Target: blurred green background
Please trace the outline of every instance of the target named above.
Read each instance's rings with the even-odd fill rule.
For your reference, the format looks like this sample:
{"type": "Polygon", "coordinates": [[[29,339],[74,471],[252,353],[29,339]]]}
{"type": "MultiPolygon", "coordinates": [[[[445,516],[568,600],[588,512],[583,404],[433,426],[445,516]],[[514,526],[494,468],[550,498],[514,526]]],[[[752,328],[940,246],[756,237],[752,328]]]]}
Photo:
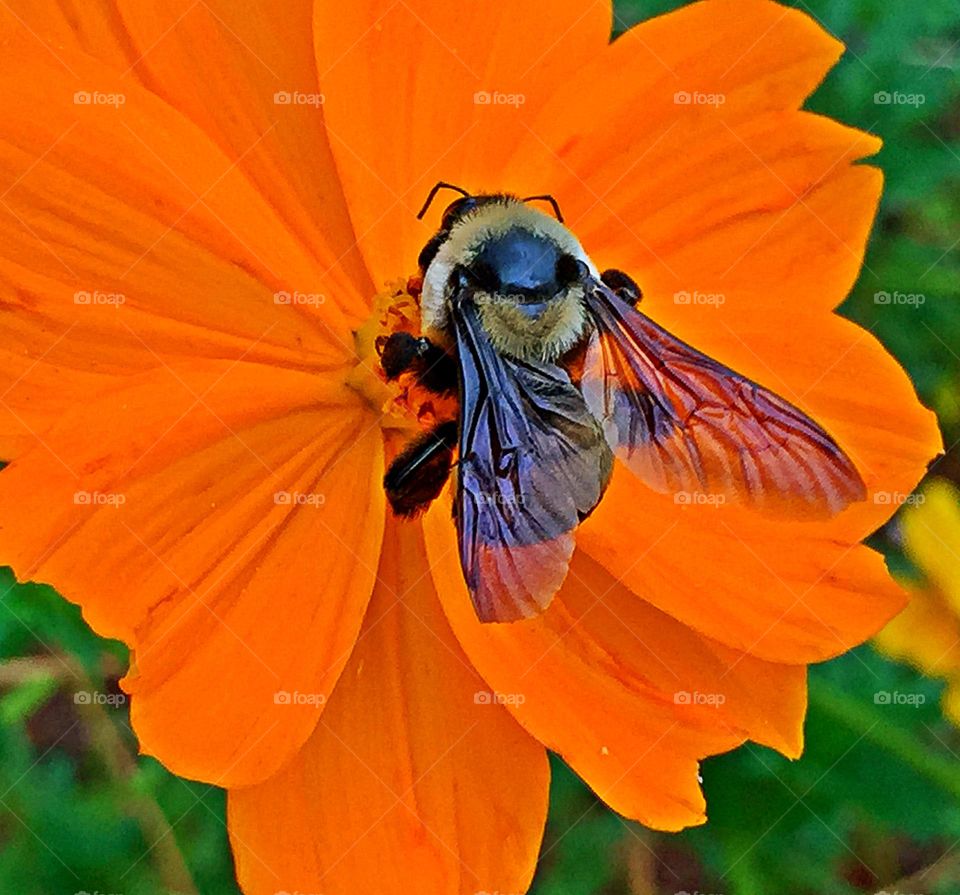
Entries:
{"type": "MultiPolygon", "coordinates": [[[[812,668],[806,753],[794,763],[755,745],[705,763],[703,772],[710,811],[709,825],[677,835],[656,834],[609,813],[560,761],[555,762],[551,813],[534,891],[539,895],[677,895],[847,895],[858,892],[960,894],[960,732],[940,715],[941,683],[883,657],[868,645],[830,664],[812,668]],[[924,705],[875,706],[873,693],[885,690],[925,695],[924,705]]],[[[10,573],[2,572],[0,587],[0,893],[47,895],[80,891],[145,895],[173,892],[225,895],[235,892],[220,790],[175,778],[152,760],[139,758],[117,682],[127,664],[123,647],[92,635],[77,610],[44,586],[16,586],[10,573]],[[116,693],[108,703],[84,702],[84,692],[116,693]]],[[[925,403],[938,411],[948,447],[960,441],[960,6],[956,0],[821,0],[791,4],[804,9],[845,42],[849,51],[808,106],[814,110],[881,135],[886,143],[879,160],[888,177],[885,195],[859,284],[841,311],[875,333],[908,369],[925,403]],[[920,94],[922,105],[876,103],[877,92],[920,94]],[[877,304],[877,292],[923,295],[921,304],[877,304]]],[[[682,3],[623,0],[617,4],[618,30],[682,3]]],[[[902,576],[916,575],[901,553],[896,519],[873,539],[902,576]]],[[[954,448],[930,473],[960,482],[960,454],[954,448]]]]}

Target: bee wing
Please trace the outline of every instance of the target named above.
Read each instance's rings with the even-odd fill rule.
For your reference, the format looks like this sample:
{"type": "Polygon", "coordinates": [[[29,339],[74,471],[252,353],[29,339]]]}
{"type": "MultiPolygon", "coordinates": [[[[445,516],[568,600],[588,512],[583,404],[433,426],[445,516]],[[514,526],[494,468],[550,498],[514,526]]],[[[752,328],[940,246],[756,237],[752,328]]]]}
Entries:
{"type": "Polygon", "coordinates": [[[852,502],[865,499],[865,484],[851,460],[824,430],[791,403],[678,340],[599,283],[587,292],[587,303],[597,328],[588,348],[581,388],[590,411],[599,419],[616,454],[645,484],[660,492],[691,492],[723,496],[769,512],[788,511],[811,518],[833,515],[852,502]]]}
{"type": "Polygon", "coordinates": [[[574,546],[574,528],[597,505],[609,476],[613,458],[599,425],[565,371],[554,364],[520,362],[497,353],[479,322],[473,303],[464,300],[453,310],[461,369],[461,406],[458,481],[455,509],[462,569],[480,621],[506,622],[536,615],[544,610],[564,581],[574,546]]]}

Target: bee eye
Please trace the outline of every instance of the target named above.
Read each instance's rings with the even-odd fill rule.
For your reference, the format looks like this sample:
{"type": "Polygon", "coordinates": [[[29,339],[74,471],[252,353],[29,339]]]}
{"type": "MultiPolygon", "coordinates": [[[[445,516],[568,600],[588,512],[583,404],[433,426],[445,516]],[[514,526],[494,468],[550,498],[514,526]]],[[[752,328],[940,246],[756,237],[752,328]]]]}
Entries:
{"type": "Polygon", "coordinates": [[[558,283],[562,286],[568,286],[584,279],[589,275],[589,270],[586,264],[581,260],[569,254],[563,254],[557,259],[556,266],[556,278],[558,283]]]}

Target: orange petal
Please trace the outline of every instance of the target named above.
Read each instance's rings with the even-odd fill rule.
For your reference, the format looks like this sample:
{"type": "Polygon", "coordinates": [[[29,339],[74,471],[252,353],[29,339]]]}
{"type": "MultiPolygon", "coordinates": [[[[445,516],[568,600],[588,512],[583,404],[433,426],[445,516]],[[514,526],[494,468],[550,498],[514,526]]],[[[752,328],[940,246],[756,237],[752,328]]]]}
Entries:
{"type": "MultiPolygon", "coordinates": [[[[327,99],[325,110],[328,131],[361,247],[376,281],[413,269],[419,251],[437,225],[436,209],[420,224],[414,217],[430,188],[439,180],[453,181],[470,190],[510,188],[510,183],[493,181],[490,176],[528,129],[538,110],[568,74],[603,51],[610,37],[611,17],[609,4],[564,0],[538,0],[520,4],[506,0],[493,0],[479,4],[455,4],[434,0],[411,5],[383,0],[368,0],[347,4],[322,0],[316,4],[315,35],[319,81],[327,99]]],[[[530,183],[531,192],[549,192],[550,182],[530,183]]]]}
{"type": "Polygon", "coordinates": [[[223,784],[249,783],[273,773],[307,739],[322,708],[322,699],[290,705],[275,701],[276,692],[329,694],[350,651],[372,589],[382,525],[381,439],[353,393],[312,374],[274,370],[260,365],[215,363],[146,373],[67,415],[46,434],[43,444],[8,466],[0,479],[0,557],[21,577],[48,582],[84,608],[85,617],[100,634],[123,639],[133,650],[133,720],[144,751],[157,755],[176,773],[223,784]]]}
{"type": "Polygon", "coordinates": [[[443,506],[430,511],[424,523],[434,580],[439,583],[445,611],[467,655],[525,728],[568,762],[613,809],[653,827],[675,830],[705,820],[705,808],[697,777],[699,759],[732,748],[750,737],[793,755],[799,754],[805,699],[805,669],[777,665],[734,653],[702,638],[625,590],[611,574],[582,554],[575,555],[568,581],[549,609],[538,618],[512,624],[480,624],[464,587],[456,553],[454,529],[443,506]]]}
{"type": "Polygon", "coordinates": [[[547,178],[570,224],[599,266],[627,269],[641,285],[648,300],[672,302],[676,293],[722,295],[724,302],[757,312],[801,302],[801,311],[834,306],[844,298],[859,270],[863,248],[879,195],[880,174],[870,171],[850,172],[849,162],[877,152],[880,140],[796,109],[840,55],[842,47],[804,13],[764,0],[713,0],[693,4],[629,30],[564,85],[531,125],[523,145],[503,164],[503,178],[526,172],[547,178]]]}
{"type": "MultiPolygon", "coordinates": [[[[149,2],[145,0],[111,3],[94,0],[75,6],[52,0],[12,0],[5,7],[7,29],[32,42],[34,50],[59,63],[65,86],[80,76],[74,57],[79,53],[91,54],[126,85],[143,85],[163,98],[203,129],[270,202],[284,224],[330,274],[332,301],[341,301],[348,313],[363,314],[357,296],[373,294],[360,258],[324,130],[313,48],[311,0],[287,0],[281,16],[268,0],[249,0],[240,5],[222,0],[149,2]],[[280,93],[311,101],[284,103],[280,93]]],[[[294,287],[310,293],[309,282],[294,287]]]]}
{"type": "Polygon", "coordinates": [[[832,537],[827,524],[773,521],[731,504],[677,502],[673,495],[656,494],[643,487],[626,469],[618,468],[600,506],[580,528],[577,542],[583,550],[622,579],[633,592],[690,627],[733,648],[774,662],[807,663],[833,657],[870,637],[905,604],[905,596],[888,576],[882,557],[865,547],[832,537]]]}
{"type": "Polygon", "coordinates": [[[687,120],[651,138],[641,164],[630,170],[631,158],[622,156],[592,170],[590,188],[570,209],[572,225],[601,268],[612,266],[630,271],[650,300],[687,308],[698,301],[697,294],[716,296],[731,311],[760,314],[799,307],[800,314],[836,307],[846,296],[858,275],[881,188],[882,176],[875,169],[850,169],[850,162],[878,151],[880,142],[869,135],[805,113],[780,112],[729,125],[687,120]],[[606,181],[617,178],[608,191],[606,181]]]}
{"type": "Polygon", "coordinates": [[[0,210],[0,280],[6,286],[2,320],[4,336],[0,363],[6,412],[0,420],[5,459],[20,453],[62,410],[87,397],[112,377],[188,357],[241,358],[283,366],[327,368],[344,364],[354,355],[348,325],[332,301],[284,305],[274,295],[282,291],[326,296],[329,290],[321,267],[290,237],[282,222],[231,161],[188,121],[133,82],[114,79],[87,57],[69,57],[79,84],[124,99],[120,105],[78,103],[56,60],[15,43],[4,49],[8,62],[0,76],[0,87],[9,95],[0,129],[0,177],[5,188],[0,210]]]}
{"type": "Polygon", "coordinates": [[[273,895],[279,891],[322,892],[333,895],[367,892],[401,895],[413,891],[444,895],[526,891],[533,872],[546,813],[548,769],[544,750],[524,733],[502,706],[487,703],[488,689],[461,651],[443,617],[425,560],[420,525],[388,522],[376,588],[358,644],[315,733],[294,762],[275,777],[255,787],[230,791],[229,823],[241,886],[250,895],[273,895]]]}
{"type": "Polygon", "coordinates": [[[676,105],[675,91],[724,95],[723,108],[752,112],[799,107],[841,55],[844,47],[806,13],[768,0],[709,0],[691,3],[669,14],[654,17],[632,28],[619,37],[605,57],[596,58],[592,67],[583,69],[566,89],[581,97],[585,108],[597,108],[598,102],[610,106],[614,114],[626,111],[616,106],[621,97],[609,91],[629,78],[649,99],[662,98],[676,105]]]}
{"type": "MultiPolygon", "coordinates": [[[[764,114],[796,110],[842,53],[842,46],[805,14],[766,0],[713,0],[690,4],[669,15],[658,16],[628,30],[586,65],[571,69],[571,75],[534,120],[519,153],[504,164],[504,169],[536,165],[538,154],[550,154],[562,162],[556,172],[570,188],[563,191],[564,202],[578,201],[577,193],[606,192],[621,182],[644,180],[657,190],[663,176],[673,179],[673,187],[683,183],[671,174],[688,163],[694,170],[700,161],[715,154],[712,144],[723,125],[764,118],[764,114]],[[660,146],[670,136],[674,145],[660,146]]],[[[713,174],[721,182],[718,171],[699,172],[698,179],[713,174]]],[[[598,197],[578,196],[591,207],[598,197]]]]}

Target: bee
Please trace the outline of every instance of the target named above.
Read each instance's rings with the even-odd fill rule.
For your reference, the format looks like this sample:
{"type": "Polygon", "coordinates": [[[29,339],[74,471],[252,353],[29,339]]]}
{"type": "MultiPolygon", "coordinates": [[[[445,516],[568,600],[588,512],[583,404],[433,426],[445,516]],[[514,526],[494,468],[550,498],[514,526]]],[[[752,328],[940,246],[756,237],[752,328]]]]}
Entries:
{"type": "Polygon", "coordinates": [[[418,217],[422,218],[439,190],[450,189],[462,194],[445,209],[439,229],[420,252],[422,337],[396,332],[381,345],[381,365],[388,380],[410,373],[428,391],[457,398],[458,419],[444,421],[414,440],[393,461],[384,478],[385,493],[397,516],[416,516],[438,497],[455,469],[454,515],[463,574],[478,617],[482,622],[509,622],[534,616],[545,609],[566,578],[577,527],[601,501],[616,459],[647,486],[658,492],[719,495],[766,512],[813,518],[829,517],[867,494],[856,466],[826,431],[791,403],[677,339],[638,309],[643,292],[629,275],[616,269],[599,272],[563,219],[558,204],[550,195],[522,198],[507,193],[475,194],[441,182],[434,187],[418,217]],[[551,203],[554,217],[533,206],[535,199],[551,203]]]}

